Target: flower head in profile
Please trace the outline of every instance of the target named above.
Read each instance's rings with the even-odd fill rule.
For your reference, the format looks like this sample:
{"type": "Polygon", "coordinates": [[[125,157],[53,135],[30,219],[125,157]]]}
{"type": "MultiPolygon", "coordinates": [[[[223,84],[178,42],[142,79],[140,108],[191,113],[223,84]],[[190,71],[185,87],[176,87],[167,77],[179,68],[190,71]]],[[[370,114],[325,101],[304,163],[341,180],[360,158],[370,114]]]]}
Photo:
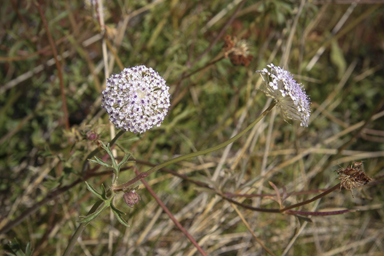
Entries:
{"type": "Polygon", "coordinates": [[[301,121],[301,126],[307,127],[308,125],[310,114],[309,99],[301,85],[297,83],[289,72],[280,67],[277,67],[271,64],[266,66],[270,68],[270,72],[266,68],[262,70],[255,72],[261,73],[264,83],[261,89],[267,96],[273,98],[276,102],[276,106],[281,112],[285,120],[290,119],[301,121]]]}
{"type": "Polygon", "coordinates": [[[170,104],[170,99],[169,88],[166,84],[166,81],[155,71],[151,68],[142,65],[130,68],[126,68],[119,74],[113,74],[107,81],[106,88],[102,93],[103,97],[102,102],[102,107],[107,111],[110,120],[117,128],[136,133],[142,133],[150,129],[155,126],[160,126],[167,114],[170,104]]]}

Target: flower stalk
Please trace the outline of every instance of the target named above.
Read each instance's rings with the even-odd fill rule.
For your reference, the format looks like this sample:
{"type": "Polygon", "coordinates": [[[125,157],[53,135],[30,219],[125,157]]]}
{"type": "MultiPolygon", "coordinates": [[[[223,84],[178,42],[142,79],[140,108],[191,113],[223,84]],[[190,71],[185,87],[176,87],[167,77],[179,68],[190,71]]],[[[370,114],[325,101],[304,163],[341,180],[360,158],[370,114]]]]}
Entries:
{"type": "Polygon", "coordinates": [[[138,182],[141,179],[147,177],[151,174],[160,169],[166,166],[191,158],[209,153],[220,149],[237,140],[247,132],[255,125],[266,115],[271,111],[276,104],[274,101],[260,116],[247,127],[242,131],[235,136],[228,140],[218,145],[201,151],[195,152],[178,157],[171,159],[161,164],[155,166],[149,170],[141,173],[137,176],[131,180],[123,184],[115,186],[112,186],[112,190],[116,192],[122,190],[127,187],[131,186],[138,182]]]}

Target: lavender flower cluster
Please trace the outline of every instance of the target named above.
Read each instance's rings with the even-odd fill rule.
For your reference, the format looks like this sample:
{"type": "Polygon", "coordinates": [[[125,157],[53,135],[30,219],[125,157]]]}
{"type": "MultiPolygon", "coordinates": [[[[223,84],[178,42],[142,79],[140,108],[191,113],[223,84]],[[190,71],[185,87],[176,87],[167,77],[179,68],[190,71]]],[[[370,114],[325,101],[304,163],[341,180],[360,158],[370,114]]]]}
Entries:
{"type": "Polygon", "coordinates": [[[166,84],[166,81],[155,71],[151,68],[142,65],[130,68],[126,68],[119,74],[113,74],[107,81],[106,88],[102,93],[103,97],[102,102],[102,107],[107,111],[110,120],[117,128],[136,133],[143,133],[155,126],[160,126],[167,114],[170,104],[170,99],[169,88],[166,84]]]}
{"type": "Polygon", "coordinates": [[[290,119],[301,121],[301,126],[307,127],[308,125],[310,114],[310,104],[309,99],[301,85],[297,83],[289,72],[280,67],[275,66],[272,64],[266,66],[269,67],[271,71],[269,71],[266,68],[262,70],[255,72],[261,73],[262,77],[265,82],[261,89],[267,96],[273,98],[277,102],[276,106],[281,112],[285,120],[290,119]]]}

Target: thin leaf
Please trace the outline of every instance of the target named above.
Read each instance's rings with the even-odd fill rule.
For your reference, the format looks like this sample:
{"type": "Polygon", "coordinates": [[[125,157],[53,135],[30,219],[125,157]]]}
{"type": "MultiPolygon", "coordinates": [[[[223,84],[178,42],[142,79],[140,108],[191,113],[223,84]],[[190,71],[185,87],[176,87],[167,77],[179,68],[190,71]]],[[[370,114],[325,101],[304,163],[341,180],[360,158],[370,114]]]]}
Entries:
{"type": "Polygon", "coordinates": [[[104,185],[105,184],[101,184],[102,192],[101,194],[103,198],[107,198],[106,195],[106,191],[104,185]]]}
{"type": "Polygon", "coordinates": [[[100,140],[101,145],[104,150],[107,150],[107,146],[101,141],[100,140]]]}
{"type": "Polygon", "coordinates": [[[115,170],[115,174],[118,170],[118,167],[116,163],[116,161],[110,148],[109,142],[106,146],[103,143],[103,147],[110,157],[112,162],[113,169],[115,170]]]}
{"type": "Polygon", "coordinates": [[[28,242],[26,246],[26,248],[25,252],[26,256],[32,256],[32,252],[33,252],[30,245],[30,242],[28,242]]]}
{"type": "Polygon", "coordinates": [[[98,197],[100,199],[104,201],[108,198],[103,197],[103,194],[101,194],[94,189],[89,183],[85,181],[85,182],[87,186],[88,190],[98,197]]]}
{"type": "Polygon", "coordinates": [[[117,209],[111,204],[111,208],[113,212],[116,216],[119,222],[125,226],[128,227],[130,227],[127,222],[123,219],[120,213],[120,212],[122,212],[117,209]]]}
{"type": "Polygon", "coordinates": [[[118,164],[118,168],[120,171],[121,166],[125,164],[128,160],[131,154],[127,153],[125,153],[124,157],[120,163],[118,164]]]}
{"type": "Polygon", "coordinates": [[[87,224],[94,219],[100,215],[103,210],[108,207],[105,203],[101,209],[96,212],[93,213],[87,216],[83,217],[80,217],[83,219],[77,221],[80,223],[85,223],[85,225],[87,224]]]}
{"type": "Polygon", "coordinates": [[[111,204],[111,208],[112,208],[116,211],[123,215],[125,215],[125,213],[116,208],[113,204],[111,204]]]}
{"type": "Polygon", "coordinates": [[[110,165],[106,163],[96,156],[93,157],[97,160],[96,161],[92,159],[89,159],[89,161],[96,163],[97,163],[108,168],[112,168],[112,166],[110,166],[110,165]]]}

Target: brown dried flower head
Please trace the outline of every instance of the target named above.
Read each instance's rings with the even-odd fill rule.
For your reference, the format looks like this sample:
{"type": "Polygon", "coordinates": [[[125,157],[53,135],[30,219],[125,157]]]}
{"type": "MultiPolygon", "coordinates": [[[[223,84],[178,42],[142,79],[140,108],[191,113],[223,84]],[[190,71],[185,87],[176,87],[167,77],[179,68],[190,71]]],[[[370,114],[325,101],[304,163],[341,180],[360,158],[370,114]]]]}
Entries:
{"type": "Polygon", "coordinates": [[[232,42],[231,36],[227,35],[223,38],[225,42],[223,46],[224,54],[225,58],[229,58],[232,64],[236,66],[241,65],[247,67],[252,59],[253,59],[253,55],[249,55],[248,48],[247,44],[246,44],[245,40],[239,40],[235,37],[234,37],[232,42]]]}
{"type": "Polygon", "coordinates": [[[363,170],[363,166],[362,161],[358,162],[355,162],[346,168],[340,168],[336,171],[339,175],[338,179],[341,180],[340,185],[340,191],[343,186],[346,190],[352,191],[351,192],[351,194],[353,189],[363,186],[372,181],[373,179],[366,175],[363,170]]]}

